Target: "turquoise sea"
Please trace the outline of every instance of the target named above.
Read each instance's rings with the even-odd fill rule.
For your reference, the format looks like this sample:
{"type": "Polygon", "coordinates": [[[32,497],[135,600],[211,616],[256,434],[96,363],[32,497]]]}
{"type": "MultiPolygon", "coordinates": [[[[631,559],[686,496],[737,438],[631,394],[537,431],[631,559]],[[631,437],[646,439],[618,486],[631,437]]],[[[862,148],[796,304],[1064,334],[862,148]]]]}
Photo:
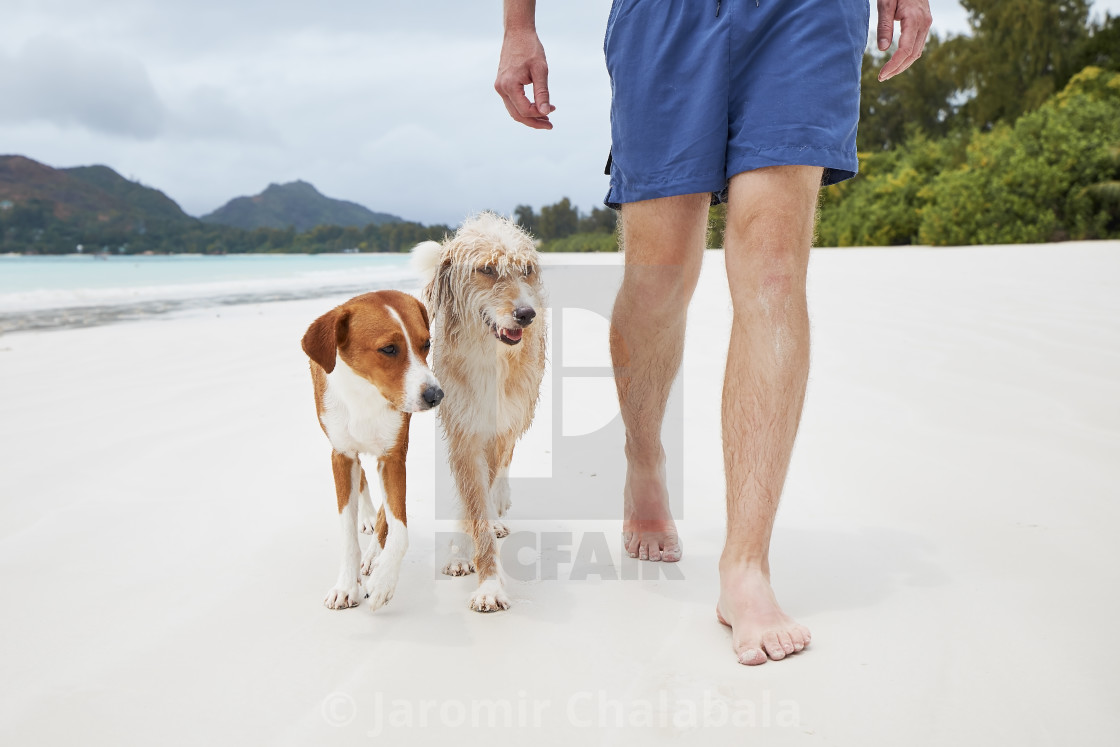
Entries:
{"type": "Polygon", "coordinates": [[[0,256],[0,334],[14,331],[86,326],[192,308],[308,298],[362,292],[390,287],[415,288],[419,283],[408,267],[409,254],[343,254],[285,255],[227,255],[109,256],[101,259],[90,255],[41,256],[0,256]]]}

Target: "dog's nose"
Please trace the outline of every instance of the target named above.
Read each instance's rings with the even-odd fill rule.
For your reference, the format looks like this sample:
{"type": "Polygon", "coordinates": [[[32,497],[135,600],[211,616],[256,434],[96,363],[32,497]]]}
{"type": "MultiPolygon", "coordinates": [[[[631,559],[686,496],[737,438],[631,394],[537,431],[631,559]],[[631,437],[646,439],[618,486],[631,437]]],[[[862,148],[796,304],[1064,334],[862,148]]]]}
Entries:
{"type": "Polygon", "coordinates": [[[438,405],[442,400],[444,396],[443,390],[437,386],[429,386],[423,392],[422,397],[425,402],[430,408],[438,405]]]}
{"type": "Polygon", "coordinates": [[[535,310],[529,306],[523,306],[515,309],[513,315],[516,320],[522,327],[526,327],[532,322],[536,315],[535,310]]]}

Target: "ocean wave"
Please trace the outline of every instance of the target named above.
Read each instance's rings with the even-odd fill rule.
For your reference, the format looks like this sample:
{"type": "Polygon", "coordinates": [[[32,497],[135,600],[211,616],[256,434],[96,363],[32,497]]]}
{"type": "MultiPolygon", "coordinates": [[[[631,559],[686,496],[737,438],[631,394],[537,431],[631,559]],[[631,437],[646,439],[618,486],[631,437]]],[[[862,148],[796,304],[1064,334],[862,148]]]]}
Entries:
{"type": "Polygon", "coordinates": [[[0,293],[0,335],[11,332],[93,326],[178,311],[217,306],[297,300],[338,295],[351,295],[388,288],[419,289],[419,278],[407,268],[399,265],[339,270],[312,270],[293,277],[264,278],[126,287],[32,290],[0,293]]]}
{"type": "Polygon", "coordinates": [[[226,280],[192,283],[121,287],[62,289],[40,289],[0,293],[0,314],[39,311],[55,309],[131,304],[158,301],[181,301],[261,296],[286,295],[294,294],[300,297],[331,295],[342,290],[389,287],[395,283],[405,286],[415,286],[420,281],[406,268],[378,268],[338,271],[331,270],[313,271],[297,277],[226,280]]]}

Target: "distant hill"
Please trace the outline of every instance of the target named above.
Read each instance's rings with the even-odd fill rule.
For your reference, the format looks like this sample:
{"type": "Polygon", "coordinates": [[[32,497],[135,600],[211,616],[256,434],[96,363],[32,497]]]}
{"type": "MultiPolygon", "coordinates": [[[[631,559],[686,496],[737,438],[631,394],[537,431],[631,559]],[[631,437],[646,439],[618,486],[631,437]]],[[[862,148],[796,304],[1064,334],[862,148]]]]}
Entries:
{"type": "Polygon", "coordinates": [[[452,229],[446,226],[422,226],[348,202],[326,198],[307,182],[271,186],[259,196],[234,200],[202,221],[187,214],[164,193],[125,178],[109,167],[101,165],[56,169],[20,155],[0,155],[0,253],[61,254],[79,251],[118,254],[293,252],[307,253],[348,251],[401,252],[424,240],[440,239],[452,229]],[[311,230],[326,225],[332,228],[311,230]]]}
{"type": "Polygon", "coordinates": [[[201,221],[245,229],[268,228],[284,229],[292,227],[301,232],[323,224],[347,227],[362,227],[372,224],[378,225],[404,222],[399,216],[374,212],[356,203],[324,197],[311,183],[296,181],[285,184],[271,184],[257,196],[235,198],[216,210],[201,217],[201,221]]]}
{"type": "Polygon", "coordinates": [[[127,180],[109,167],[100,165],[60,169],[56,169],[23,156],[0,156],[0,204],[40,211],[61,222],[73,225],[90,225],[103,229],[144,232],[150,226],[168,227],[197,225],[196,219],[184,213],[178,205],[161,191],[127,180]]]}

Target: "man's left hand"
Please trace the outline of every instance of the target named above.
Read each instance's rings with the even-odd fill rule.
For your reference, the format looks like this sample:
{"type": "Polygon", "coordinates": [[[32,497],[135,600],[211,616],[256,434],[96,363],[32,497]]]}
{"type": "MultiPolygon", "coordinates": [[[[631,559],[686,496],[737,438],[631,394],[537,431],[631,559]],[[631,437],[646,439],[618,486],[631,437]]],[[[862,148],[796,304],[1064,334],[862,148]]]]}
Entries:
{"type": "Polygon", "coordinates": [[[905,70],[921,56],[932,21],[928,0],[878,0],[878,22],[877,26],[878,48],[883,52],[890,47],[893,37],[895,20],[899,22],[901,30],[897,49],[880,71],[878,78],[880,82],[885,81],[905,70]]]}

